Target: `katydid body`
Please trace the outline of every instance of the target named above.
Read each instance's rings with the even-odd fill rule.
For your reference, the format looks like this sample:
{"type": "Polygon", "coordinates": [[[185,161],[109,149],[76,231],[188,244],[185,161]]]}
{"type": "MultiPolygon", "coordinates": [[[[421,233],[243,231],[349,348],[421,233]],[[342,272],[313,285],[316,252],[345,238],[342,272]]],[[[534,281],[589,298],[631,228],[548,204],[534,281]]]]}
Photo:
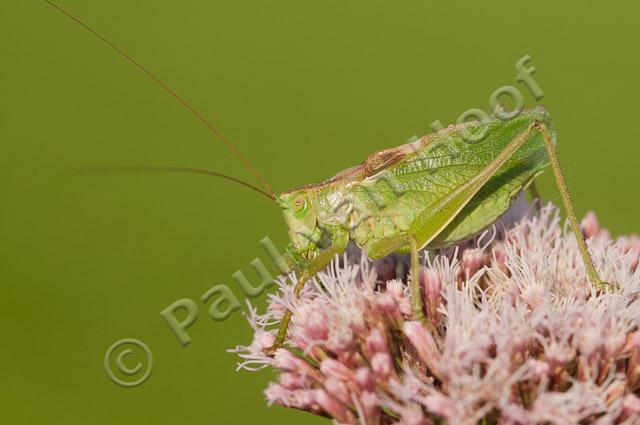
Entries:
{"type": "MultiPolygon", "coordinates": [[[[555,134],[547,111],[541,105],[508,120],[493,119],[483,122],[453,126],[412,143],[373,154],[362,165],[343,171],[328,181],[280,194],[277,202],[282,206],[292,242],[288,252],[301,263],[302,275],[294,292],[299,293],[307,279],[327,265],[336,253],[344,251],[349,240],[353,240],[371,259],[383,257],[394,252],[410,252],[412,257],[412,302],[415,319],[424,319],[418,276],[418,250],[425,248],[442,248],[469,238],[491,224],[511,206],[513,200],[551,163],[571,226],[577,238],[589,279],[597,289],[605,288],[593,264],[580,230],[555,153],[555,134]],[[479,142],[468,142],[468,134],[484,134],[479,142]],[[324,241],[325,251],[320,250],[319,241],[324,241]]],[[[287,311],[280,328],[276,348],[284,342],[290,315],[287,311]]]]}
{"type": "MultiPolygon", "coordinates": [[[[261,183],[266,191],[234,178],[213,172],[185,167],[115,167],[119,170],[192,172],[219,176],[249,187],[277,202],[282,208],[291,240],[288,252],[301,273],[293,293],[298,295],[306,281],[331,262],[335,255],[344,251],[350,239],[363,250],[369,258],[380,258],[395,252],[411,252],[412,303],[415,319],[424,319],[418,274],[420,249],[445,247],[471,237],[494,222],[546,166],[551,165],[557,185],[591,283],[598,290],[606,289],[609,285],[601,281],[590,256],[579,226],[555,151],[555,134],[547,111],[541,107],[484,121],[453,126],[405,145],[371,154],[363,164],[344,171],[324,182],[285,192],[277,196],[256,170],[212,124],[160,79],[99,33],[49,0],[45,1],[95,35],[165,90],[193,114],[240,159],[261,183]]],[[[284,344],[291,313],[286,311],[273,350],[284,344]]]]}
{"type": "MultiPolygon", "coordinates": [[[[520,135],[524,133],[536,122],[552,127],[543,107],[536,107],[506,122],[496,119],[480,124],[465,124],[423,137],[415,142],[372,154],[363,164],[344,171],[328,181],[283,193],[278,198],[278,202],[283,208],[292,241],[291,249],[297,257],[309,260],[315,258],[319,251],[316,241],[323,231],[331,235],[347,234],[371,258],[377,258],[390,254],[381,248],[386,241],[396,240],[399,236],[412,233],[424,212],[436,209],[443,200],[470,185],[520,135]],[[463,137],[466,132],[479,130],[480,125],[487,135],[479,142],[467,142],[463,137]]],[[[448,246],[469,238],[492,223],[509,208],[514,198],[549,164],[542,135],[535,131],[510,156],[501,160],[498,168],[485,178],[459,211],[442,212],[448,218],[420,243],[419,248],[448,246]]],[[[395,245],[394,251],[410,252],[409,243],[395,245]]]]}

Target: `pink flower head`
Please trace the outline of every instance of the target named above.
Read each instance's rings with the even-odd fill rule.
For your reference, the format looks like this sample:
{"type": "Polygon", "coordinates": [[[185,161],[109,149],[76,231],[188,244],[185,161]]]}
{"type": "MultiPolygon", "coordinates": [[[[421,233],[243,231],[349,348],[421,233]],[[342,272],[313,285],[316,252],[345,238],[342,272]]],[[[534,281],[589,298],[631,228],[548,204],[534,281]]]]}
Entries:
{"type": "Polygon", "coordinates": [[[303,410],[330,418],[339,424],[398,425],[489,424],[493,425],[640,424],[640,238],[635,236],[613,239],[590,212],[581,223],[595,264],[604,280],[618,284],[611,292],[596,291],[588,279],[575,238],[551,204],[530,216],[510,214],[477,238],[453,248],[427,253],[420,275],[421,294],[427,319],[423,322],[413,320],[410,286],[401,279],[408,260],[397,254],[375,263],[351,253],[316,275],[297,298],[293,295],[294,275],[278,280],[279,293],[270,295],[270,306],[263,316],[251,308],[247,316],[254,331],[253,343],[232,350],[241,357],[240,368],[255,369],[270,367],[280,374],[277,383],[270,384],[265,393],[268,403],[303,410]],[[286,345],[269,358],[262,350],[273,346],[277,323],[284,313],[283,307],[293,312],[286,345]]]}

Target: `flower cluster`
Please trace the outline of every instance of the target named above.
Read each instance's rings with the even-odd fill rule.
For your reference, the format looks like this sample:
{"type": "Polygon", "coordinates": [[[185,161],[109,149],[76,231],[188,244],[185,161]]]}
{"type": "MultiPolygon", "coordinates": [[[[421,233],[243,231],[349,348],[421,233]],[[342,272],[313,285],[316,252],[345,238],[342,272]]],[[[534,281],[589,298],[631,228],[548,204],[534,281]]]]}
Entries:
{"type": "Polygon", "coordinates": [[[341,424],[389,424],[418,425],[441,424],[640,424],[640,239],[635,237],[612,239],[591,213],[581,223],[597,268],[605,281],[615,283],[615,291],[598,293],[589,282],[573,234],[561,222],[557,209],[549,204],[536,213],[505,225],[506,219],[475,240],[455,248],[426,254],[420,280],[427,321],[413,321],[409,288],[406,282],[407,259],[397,255],[374,263],[352,254],[338,259],[306,286],[299,299],[293,296],[294,275],[279,280],[279,293],[271,295],[267,314],[259,315],[251,306],[248,318],[256,333],[252,344],[233,349],[241,358],[238,368],[257,369],[270,366],[280,372],[278,379],[264,391],[268,402],[325,416],[341,424]],[[272,357],[262,353],[275,343],[275,326],[287,308],[294,313],[285,347],[278,349],[272,357]]]}

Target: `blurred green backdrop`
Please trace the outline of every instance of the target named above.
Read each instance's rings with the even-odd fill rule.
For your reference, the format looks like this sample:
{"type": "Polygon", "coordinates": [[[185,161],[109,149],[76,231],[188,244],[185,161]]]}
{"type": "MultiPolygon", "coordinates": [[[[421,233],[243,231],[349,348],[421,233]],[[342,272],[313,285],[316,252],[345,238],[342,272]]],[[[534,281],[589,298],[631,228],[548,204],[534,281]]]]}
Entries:
{"type": "MultiPolygon", "coordinates": [[[[240,268],[256,282],[248,263],[257,256],[266,258],[257,241],[268,234],[280,247],[286,242],[285,226],[276,207],[260,196],[222,181],[196,176],[170,174],[77,176],[72,166],[103,164],[167,164],[205,167],[251,180],[250,174],[188,113],[129,64],[42,1],[0,2],[0,180],[2,198],[0,210],[1,266],[0,423],[143,424],[291,424],[324,422],[303,413],[266,407],[261,392],[269,378],[269,373],[234,372],[235,357],[224,350],[250,340],[250,331],[239,311],[222,323],[212,322],[198,299],[208,288],[224,282],[243,300],[230,275],[240,268]],[[102,364],[104,353],[114,341],[130,336],[146,342],[156,356],[152,377],[140,387],[125,390],[108,380],[102,364]],[[184,296],[198,301],[201,316],[189,332],[194,342],[183,349],[161,320],[158,312],[184,296]]],[[[637,15],[628,2],[538,2],[316,1],[104,1],[60,0],[60,4],[103,32],[158,74],[216,123],[278,190],[320,180],[361,161],[370,153],[427,132],[436,118],[446,125],[471,106],[487,110],[488,95],[503,84],[518,86],[531,104],[533,99],[515,79],[514,62],[530,53],[539,83],[560,135],[558,151],[581,216],[591,208],[614,234],[636,231],[638,140],[637,111],[639,63],[637,15]]],[[[541,182],[546,198],[559,199],[548,172],[541,182]]]]}

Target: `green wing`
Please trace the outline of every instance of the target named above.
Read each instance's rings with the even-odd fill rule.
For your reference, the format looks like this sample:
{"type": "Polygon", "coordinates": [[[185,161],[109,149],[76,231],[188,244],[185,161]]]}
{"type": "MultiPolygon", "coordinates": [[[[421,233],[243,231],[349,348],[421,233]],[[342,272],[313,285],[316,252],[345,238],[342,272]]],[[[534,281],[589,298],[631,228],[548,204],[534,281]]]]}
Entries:
{"type": "MultiPolygon", "coordinates": [[[[372,241],[406,231],[416,216],[447,194],[464,184],[482,169],[519,134],[527,129],[528,125],[536,120],[544,122],[549,128],[553,128],[548,115],[543,107],[538,107],[524,112],[507,122],[494,119],[486,122],[454,127],[439,133],[392,165],[383,168],[366,178],[353,188],[353,195],[356,226],[352,226],[352,237],[358,245],[365,246],[372,241]],[[478,142],[469,142],[469,135],[482,134],[486,135],[478,142]]],[[[471,237],[492,223],[509,208],[515,197],[549,164],[542,136],[535,131],[532,136],[478,193],[442,233],[429,246],[445,246],[471,237]]],[[[551,132],[555,143],[555,132],[551,132]]]]}

